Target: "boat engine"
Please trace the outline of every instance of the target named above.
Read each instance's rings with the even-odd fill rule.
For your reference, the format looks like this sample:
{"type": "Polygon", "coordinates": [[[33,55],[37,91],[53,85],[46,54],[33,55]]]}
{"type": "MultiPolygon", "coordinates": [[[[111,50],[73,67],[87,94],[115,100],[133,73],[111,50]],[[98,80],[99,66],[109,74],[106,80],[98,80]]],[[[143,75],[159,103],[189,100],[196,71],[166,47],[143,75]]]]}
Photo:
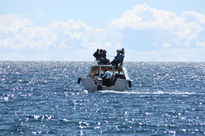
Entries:
{"type": "Polygon", "coordinates": [[[132,87],[132,83],[130,79],[128,82],[130,89],[132,87]]]}
{"type": "Polygon", "coordinates": [[[78,79],[77,83],[80,84],[81,80],[81,78],[78,78],[78,79]]]}
{"type": "Polygon", "coordinates": [[[97,81],[97,90],[102,90],[102,78],[98,78],[97,81]]]}

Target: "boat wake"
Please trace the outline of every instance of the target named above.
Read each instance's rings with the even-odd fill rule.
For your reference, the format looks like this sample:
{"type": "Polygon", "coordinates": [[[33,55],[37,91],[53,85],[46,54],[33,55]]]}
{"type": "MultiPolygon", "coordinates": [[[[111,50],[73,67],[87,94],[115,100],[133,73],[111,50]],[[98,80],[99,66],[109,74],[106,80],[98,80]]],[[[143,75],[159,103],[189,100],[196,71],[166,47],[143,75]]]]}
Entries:
{"type": "Polygon", "coordinates": [[[122,91],[108,90],[101,90],[103,91],[99,91],[97,92],[104,93],[109,93],[124,94],[128,94],[132,95],[133,94],[147,94],[147,95],[151,94],[154,95],[152,94],[157,95],[167,94],[170,95],[191,95],[196,93],[194,92],[181,92],[177,91],[171,92],[165,91],[161,91],[147,92],[141,92],[137,91],[139,92],[135,91],[122,91]]]}

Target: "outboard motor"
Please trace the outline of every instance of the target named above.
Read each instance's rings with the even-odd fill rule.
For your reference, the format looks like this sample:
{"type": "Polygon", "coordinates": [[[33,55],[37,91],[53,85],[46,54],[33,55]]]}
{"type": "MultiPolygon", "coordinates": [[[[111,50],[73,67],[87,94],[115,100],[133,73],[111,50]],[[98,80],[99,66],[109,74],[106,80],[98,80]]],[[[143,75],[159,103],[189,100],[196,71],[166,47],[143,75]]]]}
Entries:
{"type": "Polygon", "coordinates": [[[132,87],[132,83],[130,79],[128,82],[130,89],[132,87]]]}
{"type": "Polygon", "coordinates": [[[78,79],[77,83],[80,84],[81,80],[81,78],[78,78],[78,79]]]}
{"type": "Polygon", "coordinates": [[[102,78],[98,78],[97,81],[97,90],[102,90],[102,78]]]}

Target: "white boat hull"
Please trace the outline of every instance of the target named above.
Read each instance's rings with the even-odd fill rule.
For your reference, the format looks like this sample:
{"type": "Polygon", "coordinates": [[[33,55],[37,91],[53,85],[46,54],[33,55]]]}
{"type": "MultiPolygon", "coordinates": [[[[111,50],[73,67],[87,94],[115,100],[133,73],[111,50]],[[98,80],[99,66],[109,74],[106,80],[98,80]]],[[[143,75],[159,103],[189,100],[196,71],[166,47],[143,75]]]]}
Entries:
{"type": "Polygon", "coordinates": [[[90,67],[90,70],[88,74],[85,78],[79,78],[78,81],[79,85],[82,80],[82,84],[86,90],[94,91],[95,90],[111,90],[122,91],[128,88],[129,87],[131,87],[131,81],[127,73],[127,72],[126,68],[122,67],[118,68],[113,67],[115,66],[107,65],[94,65],[90,67]],[[105,73],[107,70],[111,77],[106,79],[103,77],[105,73]]]}
{"type": "MultiPolygon", "coordinates": [[[[103,85],[101,90],[111,90],[122,91],[128,88],[129,80],[121,79],[117,79],[114,85],[115,86],[105,86],[103,85]]],[[[96,84],[92,78],[82,78],[82,83],[85,89],[88,90],[92,90],[90,91],[96,90],[100,90],[98,89],[96,84]]]]}

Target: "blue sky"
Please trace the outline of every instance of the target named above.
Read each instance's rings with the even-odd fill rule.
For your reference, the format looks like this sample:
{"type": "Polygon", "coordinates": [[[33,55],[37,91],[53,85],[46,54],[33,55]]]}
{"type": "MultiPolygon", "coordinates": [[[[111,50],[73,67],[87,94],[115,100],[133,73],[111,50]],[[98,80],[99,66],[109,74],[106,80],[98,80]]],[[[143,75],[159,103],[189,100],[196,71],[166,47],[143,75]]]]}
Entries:
{"type": "Polygon", "coordinates": [[[16,1],[10,0],[0,0],[0,60],[49,60],[76,61],[94,60],[92,54],[97,48],[102,48],[107,50],[109,56],[116,56],[116,49],[125,48],[126,54],[125,61],[184,61],[191,62],[196,61],[205,62],[205,0],[125,0],[105,0],[101,1],[89,0],[77,0],[73,1],[69,0],[20,0],[16,1]]]}

